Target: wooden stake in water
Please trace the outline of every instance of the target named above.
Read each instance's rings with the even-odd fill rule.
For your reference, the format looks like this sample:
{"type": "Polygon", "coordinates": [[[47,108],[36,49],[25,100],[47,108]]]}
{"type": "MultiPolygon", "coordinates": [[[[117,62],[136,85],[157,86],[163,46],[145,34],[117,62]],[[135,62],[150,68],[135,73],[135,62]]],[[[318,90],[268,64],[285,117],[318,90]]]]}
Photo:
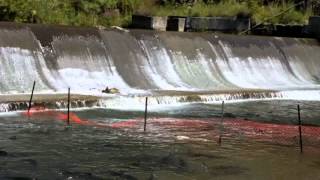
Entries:
{"type": "Polygon", "coordinates": [[[218,141],[219,145],[221,145],[222,139],[223,130],[223,126],[224,112],[224,101],[222,101],[222,110],[221,114],[222,112],[221,116],[220,127],[220,131],[219,140],[218,141]]]}
{"type": "Polygon", "coordinates": [[[301,116],[300,109],[300,105],[297,105],[298,112],[298,116],[299,130],[299,140],[300,148],[300,152],[303,153],[303,149],[302,134],[302,127],[301,116]]]}
{"type": "Polygon", "coordinates": [[[146,130],[147,116],[147,112],[148,102],[148,97],[146,97],[145,102],[145,108],[144,121],[144,133],[146,130]]]}
{"type": "Polygon", "coordinates": [[[68,105],[67,109],[68,107],[67,118],[67,124],[69,127],[70,123],[70,88],[68,88],[68,105]]]}
{"type": "Polygon", "coordinates": [[[29,117],[30,108],[31,110],[31,105],[33,97],[35,87],[36,81],[34,81],[33,84],[32,90],[29,102],[28,111],[28,115],[29,117]]]}

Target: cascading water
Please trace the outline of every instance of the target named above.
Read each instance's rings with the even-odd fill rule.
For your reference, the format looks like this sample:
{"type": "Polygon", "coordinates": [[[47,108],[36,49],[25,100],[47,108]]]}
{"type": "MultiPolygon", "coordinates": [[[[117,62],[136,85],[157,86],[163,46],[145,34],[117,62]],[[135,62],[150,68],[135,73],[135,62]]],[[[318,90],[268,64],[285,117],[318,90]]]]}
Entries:
{"type": "MultiPolygon", "coordinates": [[[[36,93],[64,93],[69,86],[73,93],[95,95],[101,97],[105,96],[101,92],[106,86],[119,89],[121,95],[114,97],[119,99],[135,97],[139,99],[144,95],[154,96],[155,102],[159,104],[177,103],[189,101],[200,102],[211,102],[225,100],[280,98],[310,100],[320,100],[320,61],[320,46],[316,40],[287,38],[223,35],[219,35],[208,33],[192,33],[158,32],[139,30],[133,30],[129,32],[114,30],[100,30],[92,28],[77,28],[53,26],[27,25],[7,23],[0,23],[0,93],[13,95],[27,93],[31,90],[33,81],[37,81],[36,93]],[[187,96],[194,95],[200,96],[195,100],[187,96]]],[[[120,106],[129,105],[127,101],[120,106]]]]}
{"type": "Polygon", "coordinates": [[[13,29],[15,30],[0,29],[0,45],[1,43],[0,52],[0,92],[5,94],[10,93],[22,93],[29,90],[32,86],[34,80],[38,82],[37,90],[48,90],[49,88],[46,82],[46,77],[45,79],[44,74],[47,68],[43,66],[44,61],[40,44],[36,40],[32,33],[25,29],[13,29]]]}

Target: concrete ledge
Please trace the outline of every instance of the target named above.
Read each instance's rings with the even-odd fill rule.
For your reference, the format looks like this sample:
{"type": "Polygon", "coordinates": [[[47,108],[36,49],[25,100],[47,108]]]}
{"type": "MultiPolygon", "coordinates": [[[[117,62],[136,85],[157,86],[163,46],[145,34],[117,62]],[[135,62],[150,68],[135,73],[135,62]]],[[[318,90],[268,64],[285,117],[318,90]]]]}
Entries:
{"type": "Polygon", "coordinates": [[[181,31],[179,32],[188,31],[211,31],[234,32],[241,32],[250,29],[250,18],[225,17],[180,17],[178,16],[160,17],[143,16],[137,15],[132,15],[132,23],[131,27],[134,28],[146,29],[150,29],[162,31],[168,30],[169,31],[181,31]]]}
{"type": "Polygon", "coordinates": [[[169,16],[168,18],[167,25],[167,31],[175,31],[184,32],[185,30],[186,17],[173,16],[169,16]]]}
{"type": "Polygon", "coordinates": [[[133,15],[132,18],[132,28],[149,29],[157,30],[162,31],[166,31],[167,25],[167,17],[155,17],[147,16],[133,15]]]}
{"type": "Polygon", "coordinates": [[[250,28],[250,18],[246,18],[228,17],[188,17],[186,21],[186,27],[187,31],[212,31],[233,32],[239,32],[247,30],[250,28]]]}
{"type": "Polygon", "coordinates": [[[258,26],[251,30],[251,33],[255,35],[265,35],[270,36],[289,37],[309,38],[315,37],[310,34],[310,27],[306,25],[293,25],[275,24],[262,24],[258,26]]]}
{"type": "Polygon", "coordinates": [[[147,16],[133,15],[132,18],[132,25],[131,23],[132,28],[150,29],[152,29],[153,25],[152,27],[152,17],[147,16]]]}
{"type": "Polygon", "coordinates": [[[165,31],[166,31],[167,25],[167,19],[169,18],[165,17],[152,17],[152,27],[154,30],[165,31]]]}
{"type": "Polygon", "coordinates": [[[309,19],[309,29],[310,33],[317,37],[318,38],[320,38],[320,16],[311,16],[309,19]]]}
{"type": "Polygon", "coordinates": [[[275,29],[273,33],[273,35],[277,36],[294,37],[303,37],[305,36],[304,31],[305,26],[303,25],[275,25],[275,29]]]}

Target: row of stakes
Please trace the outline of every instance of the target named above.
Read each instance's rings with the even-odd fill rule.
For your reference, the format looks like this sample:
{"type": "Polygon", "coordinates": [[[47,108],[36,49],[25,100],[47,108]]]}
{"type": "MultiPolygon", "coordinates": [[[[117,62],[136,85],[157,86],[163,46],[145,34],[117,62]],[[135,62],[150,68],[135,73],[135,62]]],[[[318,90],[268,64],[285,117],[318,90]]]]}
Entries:
{"type": "MultiPolygon", "coordinates": [[[[302,134],[302,130],[301,113],[300,106],[298,103],[297,107],[298,115],[298,127],[299,139],[300,153],[303,153],[303,149],[302,134]]],[[[145,103],[144,122],[144,132],[146,132],[147,123],[148,105],[148,97],[146,97],[145,99],[145,103]]],[[[70,88],[68,88],[68,96],[67,115],[67,126],[70,126],[70,88]]],[[[35,87],[36,83],[36,81],[34,81],[32,89],[31,97],[30,97],[28,109],[28,116],[30,111],[35,87]]],[[[223,125],[224,113],[224,109],[225,103],[226,102],[222,101],[221,111],[221,115],[220,126],[222,127],[223,125]]],[[[222,141],[222,138],[223,130],[224,129],[220,128],[220,132],[218,140],[218,144],[221,145],[222,141]]]]}
{"type": "MultiPolygon", "coordinates": [[[[68,97],[67,102],[68,100],[67,109],[67,126],[70,126],[70,103],[71,105],[70,101],[71,97],[70,88],[68,88],[68,97]]],[[[30,114],[30,109],[31,111],[33,97],[36,83],[36,81],[34,81],[33,84],[31,95],[29,101],[27,115],[28,113],[28,117],[30,114]]],[[[147,113],[148,109],[147,110],[148,104],[148,97],[146,97],[145,101],[145,105],[144,122],[144,132],[146,132],[147,117],[147,113]]]]}
{"type": "MultiPolygon", "coordinates": [[[[67,112],[67,126],[70,126],[70,96],[71,98],[70,92],[70,88],[68,88],[68,97],[67,112]]],[[[36,82],[35,80],[33,83],[33,85],[31,95],[29,101],[27,114],[28,114],[29,117],[30,113],[30,112],[32,105],[31,106],[33,98],[36,82]]]]}

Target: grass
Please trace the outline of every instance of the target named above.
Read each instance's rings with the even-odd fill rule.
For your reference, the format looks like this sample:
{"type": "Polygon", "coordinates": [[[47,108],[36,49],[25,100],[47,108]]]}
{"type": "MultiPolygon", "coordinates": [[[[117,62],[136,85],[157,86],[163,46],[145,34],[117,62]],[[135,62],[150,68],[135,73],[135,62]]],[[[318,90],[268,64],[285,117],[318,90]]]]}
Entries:
{"type": "Polygon", "coordinates": [[[281,6],[278,5],[273,3],[267,6],[262,6],[258,7],[257,11],[253,14],[252,19],[253,17],[254,22],[259,23],[265,22],[275,24],[307,24],[308,22],[308,17],[313,14],[310,10],[305,13],[298,11],[293,8],[294,4],[290,3],[286,3],[281,6]]]}
{"type": "Polygon", "coordinates": [[[177,5],[167,4],[162,6],[158,6],[150,4],[146,6],[142,6],[136,13],[145,15],[156,16],[191,16],[196,17],[200,16],[204,17],[217,16],[242,16],[251,17],[254,23],[264,23],[283,24],[307,24],[309,16],[313,14],[310,10],[305,13],[291,8],[295,5],[292,3],[282,3],[281,5],[276,3],[272,3],[267,6],[263,6],[258,4],[254,0],[250,0],[241,2],[234,0],[226,0],[220,2],[216,4],[208,4],[200,2],[192,6],[185,5],[177,5]]]}

